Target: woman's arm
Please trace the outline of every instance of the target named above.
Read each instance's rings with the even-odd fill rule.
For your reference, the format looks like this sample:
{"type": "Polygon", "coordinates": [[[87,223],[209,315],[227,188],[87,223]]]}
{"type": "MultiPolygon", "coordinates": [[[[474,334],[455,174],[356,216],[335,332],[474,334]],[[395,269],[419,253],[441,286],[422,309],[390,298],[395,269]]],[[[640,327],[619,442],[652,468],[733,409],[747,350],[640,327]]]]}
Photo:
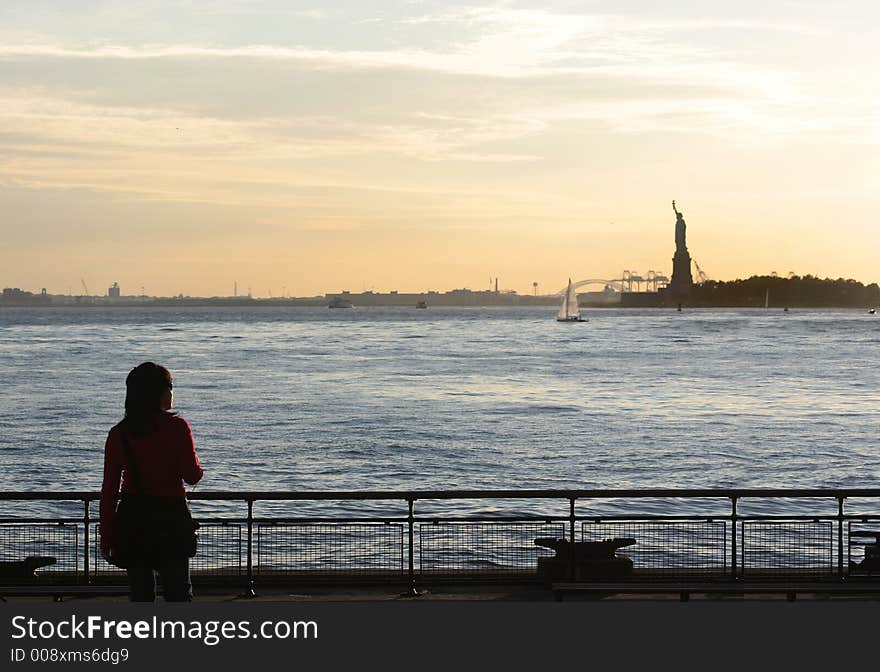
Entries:
{"type": "Polygon", "coordinates": [[[180,462],[180,470],[181,478],[187,483],[191,485],[198,483],[203,476],[204,472],[201,466],[195,449],[194,440],[191,429],[188,423],[181,418],[185,429],[182,433],[184,438],[181,443],[180,462]]]}

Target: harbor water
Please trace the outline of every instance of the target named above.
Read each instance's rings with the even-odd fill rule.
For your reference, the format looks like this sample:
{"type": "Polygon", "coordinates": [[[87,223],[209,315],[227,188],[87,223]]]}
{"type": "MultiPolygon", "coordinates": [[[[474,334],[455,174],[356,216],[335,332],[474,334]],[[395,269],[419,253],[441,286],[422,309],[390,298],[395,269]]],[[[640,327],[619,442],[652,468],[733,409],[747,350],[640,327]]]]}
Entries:
{"type": "Polygon", "coordinates": [[[122,417],[125,375],[145,359],[165,364],[175,376],[175,409],[191,423],[206,476],[198,490],[340,490],[552,488],[880,487],[880,319],[864,310],[587,310],[587,323],[558,323],[555,308],[261,308],[83,308],[0,308],[0,490],[95,490],[100,487],[104,440],[108,429],[122,417]]]}

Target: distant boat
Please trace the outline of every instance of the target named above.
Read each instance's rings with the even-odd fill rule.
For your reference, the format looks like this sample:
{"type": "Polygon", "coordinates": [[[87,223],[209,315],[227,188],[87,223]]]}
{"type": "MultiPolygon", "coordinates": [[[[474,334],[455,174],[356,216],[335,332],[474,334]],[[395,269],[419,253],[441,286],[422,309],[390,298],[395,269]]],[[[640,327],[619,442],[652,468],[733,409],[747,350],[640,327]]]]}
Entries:
{"type": "Polygon", "coordinates": [[[419,300],[416,305],[417,310],[418,309],[427,309],[427,302],[424,300],[419,300]]]}
{"type": "Polygon", "coordinates": [[[328,308],[352,308],[353,306],[351,301],[337,296],[333,297],[328,305],[328,308]]]}
{"type": "Polygon", "coordinates": [[[872,315],[876,314],[876,309],[873,308],[869,310],[868,313],[872,315]]]}
{"type": "Polygon", "coordinates": [[[581,317],[576,292],[572,285],[571,279],[569,279],[568,287],[562,302],[557,318],[557,322],[585,322],[584,318],[581,317]]]}

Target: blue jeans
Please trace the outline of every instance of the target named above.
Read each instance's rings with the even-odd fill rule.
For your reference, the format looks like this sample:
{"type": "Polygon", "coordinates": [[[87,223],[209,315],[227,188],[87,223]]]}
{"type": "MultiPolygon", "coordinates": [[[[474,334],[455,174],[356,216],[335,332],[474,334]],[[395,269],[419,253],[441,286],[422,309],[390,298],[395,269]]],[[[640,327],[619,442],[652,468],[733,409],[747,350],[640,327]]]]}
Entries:
{"type": "MultiPolygon", "coordinates": [[[[180,556],[171,558],[163,557],[158,564],[158,572],[162,583],[163,593],[166,602],[192,602],[193,596],[189,570],[189,558],[180,556]]],[[[137,562],[127,569],[130,589],[130,600],[134,602],[154,602],[156,595],[156,583],[154,570],[151,565],[137,562]]]]}

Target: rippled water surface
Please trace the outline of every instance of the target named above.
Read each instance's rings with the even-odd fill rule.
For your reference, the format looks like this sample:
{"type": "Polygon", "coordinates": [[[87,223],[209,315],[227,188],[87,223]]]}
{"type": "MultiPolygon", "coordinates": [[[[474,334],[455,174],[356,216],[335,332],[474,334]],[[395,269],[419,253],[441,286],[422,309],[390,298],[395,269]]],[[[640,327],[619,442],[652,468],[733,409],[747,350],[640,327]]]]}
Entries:
{"type": "Polygon", "coordinates": [[[125,374],[137,363],[150,359],[167,365],[175,376],[175,408],[190,422],[207,475],[198,490],[320,490],[337,489],[749,487],[880,487],[880,319],[861,311],[695,310],[590,310],[585,324],[559,324],[552,308],[398,309],[212,308],[22,309],[0,309],[0,490],[97,489],[100,484],[103,444],[108,428],[121,418],[125,374]]]}

